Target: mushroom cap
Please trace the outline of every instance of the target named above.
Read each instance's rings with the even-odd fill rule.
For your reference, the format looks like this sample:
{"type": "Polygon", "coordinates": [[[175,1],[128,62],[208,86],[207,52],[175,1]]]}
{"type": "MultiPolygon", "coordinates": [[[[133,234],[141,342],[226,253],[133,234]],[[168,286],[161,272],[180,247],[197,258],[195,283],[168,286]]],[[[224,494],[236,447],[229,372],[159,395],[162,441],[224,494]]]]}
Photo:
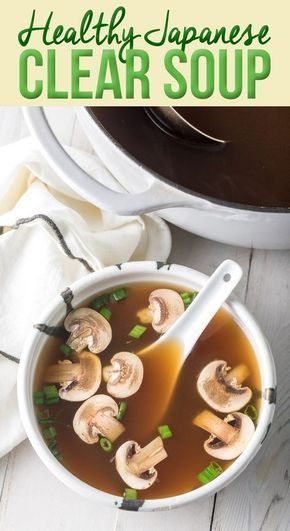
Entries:
{"type": "Polygon", "coordinates": [[[140,490],[144,490],[149,488],[154,483],[157,478],[158,474],[157,470],[153,468],[147,471],[140,475],[130,466],[130,460],[133,456],[141,447],[134,441],[127,441],[118,448],[116,453],[115,460],[116,467],[119,474],[125,483],[130,487],[134,489],[140,490]]]}
{"type": "Polygon", "coordinates": [[[59,391],[59,396],[63,399],[69,401],[83,401],[89,398],[96,393],[100,385],[101,381],[102,369],[99,357],[87,351],[84,351],[78,354],[80,367],[80,372],[76,379],[70,382],[67,382],[62,385],[59,391]]]}
{"type": "Polygon", "coordinates": [[[155,331],[161,334],[165,333],[172,325],[184,312],[184,303],[180,295],[174,290],[162,288],[152,291],[149,297],[149,308],[152,314],[152,325],[155,331]]]}
{"type": "Polygon", "coordinates": [[[213,457],[223,460],[231,460],[236,458],[244,451],[255,431],[255,426],[250,417],[242,413],[235,412],[228,415],[224,420],[226,422],[230,424],[237,429],[237,433],[231,441],[227,444],[212,435],[204,444],[204,448],[207,453],[213,457]]]}
{"type": "Polygon", "coordinates": [[[75,414],[73,421],[73,428],[77,435],[87,444],[93,444],[97,443],[100,435],[108,438],[112,443],[122,434],[125,429],[124,427],[115,417],[118,413],[118,406],[114,399],[106,395],[100,394],[92,397],[85,401],[78,409],[75,414]]]}
{"type": "Polygon", "coordinates": [[[221,359],[210,363],[204,367],[199,376],[197,382],[197,388],[199,393],[205,402],[216,411],[227,413],[240,410],[242,408],[249,402],[252,396],[252,392],[250,388],[246,387],[240,387],[235,379],[227,379],[227,363],[221,359]]]}
{"type": "Polygon", "coordinates": [[[111,360],[111,366],[103,368],[107,376],[107,392],[111,395],[118,398],[125,398],[130,396],[137,392],[142,383],[144,373],[143,364],[140,358],[135,354],[128,352],[120,352],[115,354],[111,360]]]}
{"type": "Polygon", "coordinates": [[[90,308],[80,308],[70,312],[66,318],[64,324],[65,329],[72,333],[66,343],[78,353],[87,347],[92,353],[99,353],[105,350],[111,341],[112,337],[112,331],[109,323],[101,314],[90,308]]]}

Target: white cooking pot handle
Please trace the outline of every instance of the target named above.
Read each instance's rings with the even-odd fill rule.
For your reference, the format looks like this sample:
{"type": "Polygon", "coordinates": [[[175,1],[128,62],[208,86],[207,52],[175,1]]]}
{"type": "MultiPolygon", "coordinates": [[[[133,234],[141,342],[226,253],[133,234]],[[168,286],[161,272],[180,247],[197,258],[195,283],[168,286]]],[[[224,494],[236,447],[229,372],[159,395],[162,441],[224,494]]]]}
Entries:
{"type": "Polygon", "coordinates": [[[37,141],[43,154],[51,166],[63,180],[67,184],[83,198],[101,208],[122,215],[137,215],[143,213],[156,211],[172,207],[177,207],[193,206],[192,198],[187,194],[179,191],[155,179],[147,190],[139,193],[123,193],[115,191],[102,184],[97,181],[80,167],[67,153],[57,138],[52,130],[42,107],[25,107],[23,110],[29,129],[37,141]]]}

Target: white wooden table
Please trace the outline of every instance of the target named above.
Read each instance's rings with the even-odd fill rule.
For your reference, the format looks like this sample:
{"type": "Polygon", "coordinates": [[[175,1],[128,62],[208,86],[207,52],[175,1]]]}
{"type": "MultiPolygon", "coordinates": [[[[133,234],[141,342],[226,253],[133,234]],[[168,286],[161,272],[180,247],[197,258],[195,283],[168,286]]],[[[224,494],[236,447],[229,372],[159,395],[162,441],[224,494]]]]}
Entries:
{"type": "MultiPolygon", "coordinates": [[[[172,226],[173,248],[170,260],[185,264],[209,273],[226,257],[232,257],[240,263],[244,270],[244,278],[238,290],[239,295],[259,321],[271,344],[277,365],[278,381],[278,403],[272,430],[262,450],[238,480],[212,498],[171,511],[149,514],[131,513],[103,508],[72,493],[51,475],[40,461],[27,441],[22,444],[0,461],[0,531],[7,531],[96,531],[143,531],[176,531],[218,531],[290,531],[290,305],[290,252],[268,252],[232,247],[208,241],[187,233],[172,226]]],[[[81,132],[71,109],[67,108],[49,110],[59,133],[66,143],[89,149],[81,132]]],[[[22,118],[20,109],[0,108],[0,146],[27,135],[27,130],[22,118]]]]}

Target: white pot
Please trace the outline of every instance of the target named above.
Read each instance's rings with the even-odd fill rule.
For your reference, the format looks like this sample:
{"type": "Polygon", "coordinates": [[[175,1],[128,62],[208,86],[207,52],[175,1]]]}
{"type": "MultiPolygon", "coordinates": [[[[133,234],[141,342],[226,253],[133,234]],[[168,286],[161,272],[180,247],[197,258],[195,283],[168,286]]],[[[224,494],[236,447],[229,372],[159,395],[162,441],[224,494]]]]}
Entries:
{"type": "Polygon", "coordinates": [[[58,142],[47,121],[42,108],[28,106],[24,111],[31,132],[35,135],[45,156],[56,171],[69,185],[86,199],[100,207],[116,213],[130,215],[156,211],[165,219],[193,233],[215,240],[235,245],[268,249],[290,249],[290,208],[273,208],[243,207],[207,199],[187,189],[179,187],[161,176],[154,173],[129,155],[107,132],[88,109],[84,107],[77,107],[76,111],[85,132],[99,156],[103,159],[105,164],[129,193],[121,193],[114,191],[99,183],[85,172],[71,159],[58,142]]]}
{"type": "MultiPolygon", "coordinates": [[[[54,475],[66,485],[78,493],[108,506],[131,510],[150,511],[169,509],[208,496],[225,487],[239,475],[251,461],[263,442],[269,430],[274,411],[276,392],[276,380],[274,364],[268,344],[254,319],[242,304],[233,298],[225,307],[243,330],[253,347],[261,374],[262,384],[262,394],[260,414],[256,430],[246,449],[229,468],[213,481],[188,493],[164,499],[127,501],[120,497],[105,493],[83,482],[63,467],[51,453],[42,437],[35,415],[33,403],[33,385],[36,367],[47,337],[44,333],[34,328],[31,332],[26,342],[22,353],[18,375],[18,396],[20,412],[23,424],[27,434],[35,450],[43,462],[54,475]]],[[[88,299],[102,291],[113,290],[116,286],[127,285],[133,282],[159,282],[174,286],[179,285],[193,289],[200,289],[208,278],[203,274],[183,266],[173,265],[164,265],[154,262],[132,262],[116,266],[112,266],[88,275],[71,286],[74,307],[78,306],[88,299]]],[[[51,326],[56,325],[65,318],[67,308],[60,294],[49,306],[41,317],[40,322],[51,326]]]]}

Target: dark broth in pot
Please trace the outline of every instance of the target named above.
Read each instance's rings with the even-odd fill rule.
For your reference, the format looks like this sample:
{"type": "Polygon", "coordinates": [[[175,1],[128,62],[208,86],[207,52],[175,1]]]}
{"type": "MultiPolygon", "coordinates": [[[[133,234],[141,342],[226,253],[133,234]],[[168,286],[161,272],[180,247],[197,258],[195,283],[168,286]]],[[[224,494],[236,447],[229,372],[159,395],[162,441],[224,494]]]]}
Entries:
{"type": "Polygon", "coordinates": [[[201,148],[186,145],[163,132],[150,120],[143,108],[129,107],[99,108],[95,107],[91,110],[110,135],[124,148],[139,161],[155,172],[175,183],[195,192],[218,200],[260,207],[279,207],[290,208],[290,107],[190,107],[178,108],[179,112],[192,123],[202,130],[213,136],[230,141],[225,145],[216,149],[201,148]]]}
{"type": "MultiPolygon", "coordinates": [[[[143,447],[158,435],[158,426],[165,424],[169,426],[174,436],[163,441],[168,457],[156,466],[158,473],[158,479],[151,487],[138,493],[139,499],[161,498],[181,494],[201,486],[197,476],[212,461],[219,463],[224,471],[233,461],[223,461],[211,458],[204,450],[203,445],[208,436],[206,432],[192,424],[193,417],[205,409],[210,409],[197,392],[196,384],[199,373],[211,360],[224,359],[231,368],[243,363],[249,368],[249,375],[244,384],[253,390],[251,402],[258,410],[261,393],[261,384],[258,366],[252,347],[242,330],[226,310],[221,310],[207,327],[182,369],[166,413],[160,418],[158,409],[167,390],[171,372],[178,364],[181,356],[177,344],[170,344],[143,356],[144,378],[141,387],[134,395],[124,399],[127,403],[127,410],[122,421],[126,431],[114,442],[114,451],[108,454],[102,450],[99,444],[87,444],[80,439],[72,428],[73,417],[82,403],[63,400],[49,407],[50,416],[55,420],[56,438],[59,451],[63,458],[62,464],[76,476],[90,485],[109,493],[122,496],[126,486],[118,474],[112,457],[119,446],[127,440],[135,440],[143,447]]],[[[113,333],[111,343],[99,356],[103,367],[109,364],[112,357],[116,352],[124,351],[137,352],[157,339],[158,335],[149,324],[145,333],[138,339],[129,338],[128,333],[138,322],[136,315],[138,310],[147,306],[149,295],[154,289],[167,286],[145,283],[140,285],[132,284],[128,286],[128,297],[116,303],[110,303],[106,306],[113,312],[110,321],[113,333]]],[[[41,389],[44,384],[44,373],[47,367],[66,357],[60,352],[59,347],[67,338],[66,332],[61,338],[52,337],[48,339],[37,368],[35,380],[35,390],[41,389]]],[[[103,380],[96,394],[108,394],[103,380]]],[[[36,406],[37,413],[41,412],[46,406],[36,406]]],[[[226,414],[216,413],[221,418],[225,418],[226,414]]],[[[41,424],[40,430],[48,427],[41,424]]],[[[185,291],[179,287],[178,292],[185,291]]]]}

